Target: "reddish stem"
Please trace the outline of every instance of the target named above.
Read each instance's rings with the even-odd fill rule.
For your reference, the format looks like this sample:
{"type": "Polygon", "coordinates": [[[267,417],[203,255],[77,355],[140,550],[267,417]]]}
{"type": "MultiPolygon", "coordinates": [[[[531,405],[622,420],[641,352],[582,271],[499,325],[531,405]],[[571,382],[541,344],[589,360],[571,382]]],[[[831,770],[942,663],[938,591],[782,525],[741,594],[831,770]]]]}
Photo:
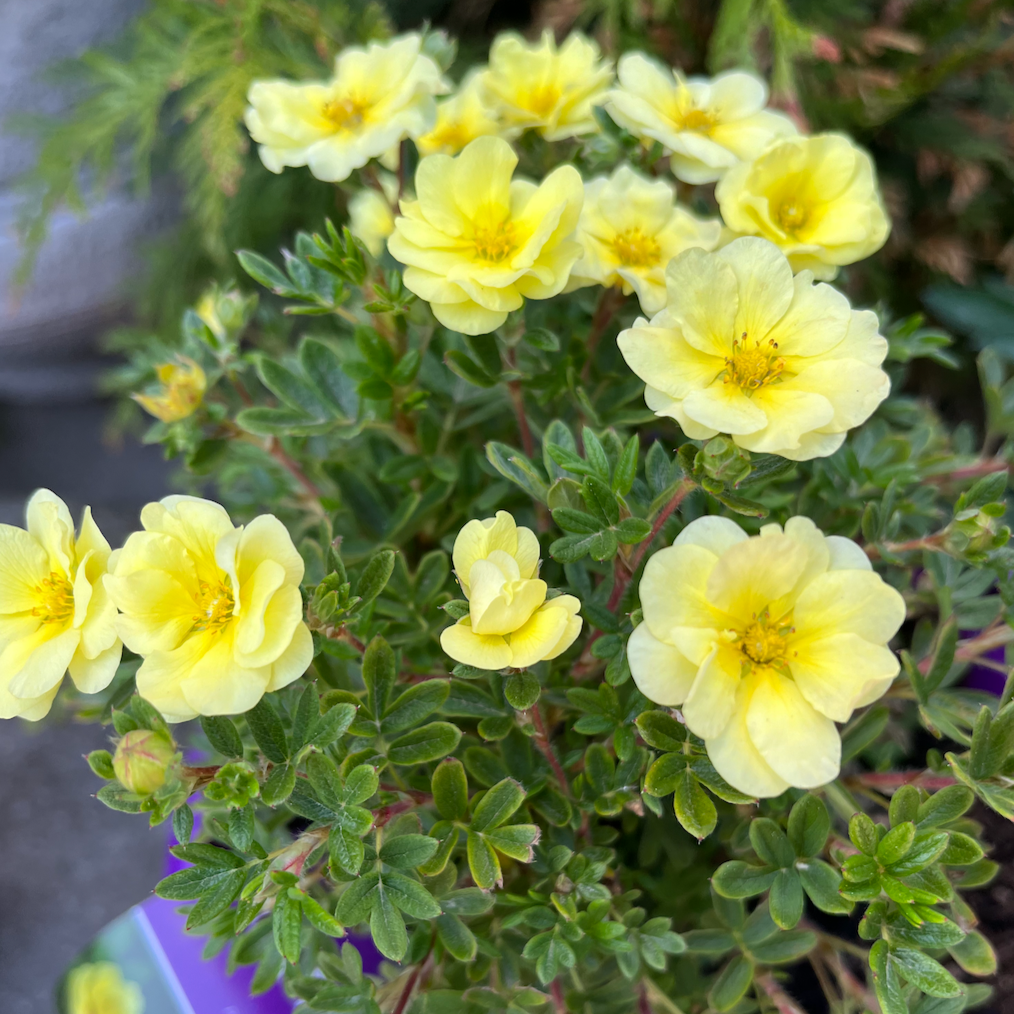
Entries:
{"type": "Polygon", "coordinates": [[[536,704],[531,710],[533,722],[537,733],[536,740],[537,745],[548,761],[561,787],[567,796],[571,796],[571,791],[568,780],[549,739],[540,707],[536,704]]]}
{"type": "Polygon", "coordinates": [[[595,311],[586,341],[586,360],[581,373],[581,378],[584,383],[589,379],[592,363],[599,341],[615,314],[623,304],[625,297],[620,289],[613,287],[603,290],[595,311]]]}
{"type": "Polygon", "coordinates": [[[807,1014],[781,987],[770,974],[760,975],[755,980],[756,984],[769,998],[781,1014],[807,1014]]]}
{"type": "Polygon", "coordinates": [[[935,483],[949,481],[962,481],[967,479],[976,478],[996,472],[1009,470],[1009,462],[1002,458],[995,457],[981,460],[971,465],[950,472],[928,476],[926,481],[935,483]]]}
{"type": "Polygon", "coordinates": [[[299,466],[284,449],[276,437],[270,437],[268,445],[268,451],[303,487],[306,492],[316,501],[320,501],[321,493],[317,486],[308,478],[299,466]]]}
{"type": "Polygon", "coordinates": [[[951,776],[937,776],[923,770],[903,772],[869,772],[850,777],[845,780],[880,789],[895,789],[907,785],[915,785],[929,789],[940,789],[957,783],[951,776]]]}
{"type": "Polygon", "coordinates": [[[508,390],[514,409],[517,418],[523,450],[527,457],[532,458],[534,454],[534,443],[530,428],[526,417],[523,393],[520,381],[513,380],[507,383],[508,390]]]}

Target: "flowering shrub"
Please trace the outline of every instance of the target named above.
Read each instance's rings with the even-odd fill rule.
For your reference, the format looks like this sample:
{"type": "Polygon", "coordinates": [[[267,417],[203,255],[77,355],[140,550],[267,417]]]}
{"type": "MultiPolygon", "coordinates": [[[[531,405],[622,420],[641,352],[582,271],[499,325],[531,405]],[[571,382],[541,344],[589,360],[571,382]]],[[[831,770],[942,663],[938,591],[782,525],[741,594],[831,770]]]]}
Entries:
{"type": "Polygon", "coordinates": [[[797,1009],[781,969],[808,960],[834,1009],[955,1014],[984,1000],[997,960],[976,924],[973,891],[996,875],[972,803],[1014,819],[1014,680],[998,697],[961,685],[971,663],[1008,673],[990,653],[1013,642],[1014,560],[1003,521],[1011,436],[1010,383],[996,354],[982,358],[988,417],[985,445],[904,391],[914,359],[954,366],[946,337],[866,302],[848,273],[887,239],[888,221],[872,158],[843,133],[821,134],[772,104],[767,83],[745,68],[702,79],[632,50],[612,61],[580,33],[531,43],[509,33],[448,92],[454,47],[434,32],[339,51],[332,81],[253,80],[245,120],[268,171],[340,183],[349,226],[322,219],[275,258],[240,249],[238,263],[262,297],[214,287],[185,316],[178,342],[137,341],[121,381],[157,419],[147,435],[184,463],[182,480],[217,500],[177,495],[143,509],[139,530],[111,555],[87,517],[76,543],[64,506],[44,492],[29,504],[28,531],[2,530],[4,713],[41,718],[69,665],[68,707],[114,725],[118,747],[89,755],[107,806],[171,822],[186,867],[155,890],[188,906],[188,925],[241,963],[256,963],[255,992],[282,981],[307,1012],[461,1014],[487,1010],[662,1014],[797,1009]],[[355,941],[368,934],[388,963],[366,976],[355,941]]]}

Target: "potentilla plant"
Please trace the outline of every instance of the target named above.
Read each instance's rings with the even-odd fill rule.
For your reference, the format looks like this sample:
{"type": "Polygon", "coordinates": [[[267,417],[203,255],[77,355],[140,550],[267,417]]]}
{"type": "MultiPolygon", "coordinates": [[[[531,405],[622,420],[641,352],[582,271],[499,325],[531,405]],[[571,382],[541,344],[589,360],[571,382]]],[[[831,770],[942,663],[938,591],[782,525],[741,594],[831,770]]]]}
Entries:
{"type": "Polygon", "coordinates": [[[255,992],[281,981],[305,1011],[424,1013],[798,1011],[792,967],[808,961],[833,1011],[954,1014],[985,999],[997,959],[975,922],[974,891],[996,875],[973,805],[1014,818],[1014,683],[994,652],[1013,642],[1014,562],[1003,523],[1012,427],[1004,366],[988,352],[982,363],[989,418],[985,447],[903,392],[908,362],[923,356],[953,366],[945,335],[856,305],[833,282],[885,242],[889,226],[871,158],[843,134],[809,134],[769,103],[765,83],[746,71],[692,79],[642,53],[624,53],[615,72],[590,39],[502,36],[456,91],[446,76],[454,48],[432,33],[344,50],[329,81],[257,81],[245,121],[268,170],[309,173],[342,187],[351,221],[297,236],[281,263],[241,250],[238,263],[266,294],[214,288],[185,318],[178,348],[137,353],[134,395],[158,421],[147,436],[184,461],[193,492],[148,505],[124,546],[112,552],[87,512],[77,533],[63,502],[45,490],[29,502],[26,530],[0,528],[0,714],[39,720],[68,672],[67,706],[114,727],[115,746],[89,755],[107,806],[171,823],[185,867],[155,889],[186,907],[189,927],[238,964],[256,964],[255,992]],[[1000,698],[961,686],[972,663],[1000,673],[1000,698]],[[365,976],[355,942],[369,934],[387,963],[365,976]]]}

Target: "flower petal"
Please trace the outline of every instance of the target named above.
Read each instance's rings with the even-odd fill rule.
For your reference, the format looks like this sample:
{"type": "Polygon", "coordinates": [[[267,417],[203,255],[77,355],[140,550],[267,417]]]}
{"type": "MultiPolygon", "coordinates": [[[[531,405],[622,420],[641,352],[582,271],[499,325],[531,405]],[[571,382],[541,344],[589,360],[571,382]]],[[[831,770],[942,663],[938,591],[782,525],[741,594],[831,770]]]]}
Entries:
{"type": "Polygon", "coordinates": [[[544,659],[559,643],[569,623],[570,614],[566,607],[556,607],[552,601],[546,603],[532,614],[527,622],[510,634],[508,640],[511,653],[511,666],[518,668],[524,668],[544,659]]]}
{"type": "Polygon", "coordinates": [[[799,640],[814,639],[845,633],[854,633],[874,644],[885,644],[895,635],[905,618],[905,603],[901,595],[872,571],[850,570],[835,570],[819,576],[799,595],[795,605],[794,622],[799,640]]]}
{"type": "Polygon", "coordinates": [[[736,653],[722,646],[716,645],[702,663],[684,702],[682,709],[688,729],[706,740],[719,736],[731,719],[741,678],[736,653]]]}
{"type": "Polygon", "coordinates": [[[656,638],[649,629],[647,623],[642,622],[632,633],[627,644],[627,658],[633,680],[639,691],[652,702],[666,706],[682,705],[697,674],[698,667],[690,662],[678,649],[656,638]]]}
{"type": "Polygon", "coordinates": [[[511,665],[512,652],[505,638],[499,635],[477,635],[472,631],[469,619],[466,617],[442,631],[440,638],[442,649],[455,661],[487,670],[499,670],[511,665]]]}

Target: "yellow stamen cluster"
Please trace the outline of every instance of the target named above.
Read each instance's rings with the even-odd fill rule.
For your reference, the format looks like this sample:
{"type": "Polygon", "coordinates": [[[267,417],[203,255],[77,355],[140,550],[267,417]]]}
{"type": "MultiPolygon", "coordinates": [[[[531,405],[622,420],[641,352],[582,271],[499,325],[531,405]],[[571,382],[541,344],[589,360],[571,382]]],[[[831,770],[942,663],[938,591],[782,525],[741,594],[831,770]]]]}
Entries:
{"type": "Polygon", "coordinates": [[[323,117],[332,124],[336,132],[354,128],[360,126],[363,122],[368,103],[351,96],[333,98],[325,103],[321,110],[323,117]]]}
{"type": "Polygon", "coordinates": [[[767,609],[758,614],[754,614],[752,622],[736,636],[734,643],[744,657],[743,662],[744,675],[755,666],[759,666],[780,669],[786,667],[788,651],[788,636],[794,632],[790,618],[784,617],[773,623],[767,609]]]}
{"type": "Polygon", "coordinates": [[[772,339],[764,343],[758,342],[751,346],[748,342],[748,335],[744,332],[741,338],[733,341],[732,356],[725,359],[725,383],[733,383],[745,391],[755,391],[778,380],[785,368],[785,360],[777,355],[778,343],[772,339]]]}
{"type": "Polygon", "coordinates": [[[194,616],[194,631],[217,631],[226,625],[232,617],[235,606],[235,601],[228,577],[216,584],[200,581],[199,588],[198,612],[194,616]]]}
{"type": "Polygon", "coordinates": [[[509,257],[517,247],[516,231],[512,222],[505,222],[493,226],[476,228],[473,237],[473,242],[476,256],[481,260],[491,263],[500,263],[509,257]]]}
{"type": "Polygon", "coordinates": [[[659,263],[661,256],[661,251],[659,243],[653,236],[646,235],[638,226],[616,235],[612,241],[611,246],[616,257],[624,266],[633,267],[653,267],[659,263]]]}
{"type": "Polygon", "coordinates": [[[31,610],[31,615],[38,617],[46,624],[52,623],[61,624],[70,619],[74,610],[73,587],[64,575],[54,571],[34,588],[41,602],[31,610]]]}
{"type": "Polygon", "coordinates": [[[680,125],[681,129],[706,134],[710,132],[716,124],[715,116],[707,111],[696,108],[692,108],[673,118],[680,125]]]}
{"type": "Polygon", "coordinates": [[[810,209],[794,200],[789,200],[782,204],[778,209],[775,216],[778,224],[785,233],[792,234],[805,227],[808,220],[810,209]]]}

